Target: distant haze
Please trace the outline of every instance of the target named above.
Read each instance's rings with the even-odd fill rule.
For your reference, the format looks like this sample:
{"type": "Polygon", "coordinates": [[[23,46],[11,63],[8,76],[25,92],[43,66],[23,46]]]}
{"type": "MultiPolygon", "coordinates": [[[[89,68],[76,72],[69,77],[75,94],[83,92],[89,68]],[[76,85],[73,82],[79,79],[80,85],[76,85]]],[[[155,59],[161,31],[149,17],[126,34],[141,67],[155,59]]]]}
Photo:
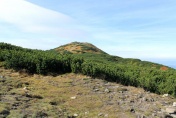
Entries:
{"type": "MultiPolygon", "coordinates": [[[[160,64],[162,64],[176,69],[176,59],[145,59],[145,60],[152,61],[152,62],[155,62],[160,64]]],[[[143,59],[144,60],[144,59],[143,59]]]]}

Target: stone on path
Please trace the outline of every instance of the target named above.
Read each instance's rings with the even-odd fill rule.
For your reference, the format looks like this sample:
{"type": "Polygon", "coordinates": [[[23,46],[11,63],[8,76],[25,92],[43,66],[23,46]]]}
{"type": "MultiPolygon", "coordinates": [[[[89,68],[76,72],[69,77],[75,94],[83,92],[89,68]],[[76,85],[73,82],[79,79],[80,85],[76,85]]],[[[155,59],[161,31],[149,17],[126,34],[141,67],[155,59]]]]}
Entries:
{"type": "Polygon", "coordinates": [[[166,110],[167,113],[176,113],[176,107],[167,107],[166,110]]]}
{"type": "Polygon", "coordinates": [[[78,97],[74,96],[72,97],[70,98],[72,99],[76,99],[78,97]]]}
{"type": "Polygon", "coordinates": [[[164,94],[163,97],[168,97],[170,95],[168,94],[164,94]]]}
{"type": "Polygon", "coordinates": [[[176,102],[173,102],[173,106],[176,107],[176,102]]]}

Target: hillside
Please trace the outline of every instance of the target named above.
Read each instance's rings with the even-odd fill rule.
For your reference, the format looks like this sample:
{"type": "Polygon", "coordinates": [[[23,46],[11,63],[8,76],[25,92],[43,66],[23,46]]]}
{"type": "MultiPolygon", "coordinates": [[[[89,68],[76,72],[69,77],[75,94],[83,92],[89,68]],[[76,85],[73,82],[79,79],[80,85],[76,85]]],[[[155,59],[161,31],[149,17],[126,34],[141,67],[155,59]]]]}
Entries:
{"type": "Polygon", "coordinates": [[[71,42],[73,43],[66,44],[50,50],[50,51],[59,53],[60,54],[73,54],[80,57],[87,58],[85,59],[101,62],[106,62],[104,61],[111,62],[112,62],[120,64],[130,64],[138,66],[148,67],[155,68],[163,70],[171,69],[172,68],[159,64],[145,61],[141,61],[140,59],[127,58],[123,58],[118,56],[112,56],[103,51],[92,44],[88,43],[78,42],[71,42]]]}
{"type": "Polygon", "coordinates": [[[0,65],[1,69],[0,74],[0,105],[0,116],[19,117],[19,113],[27,116],[25,117],[33,117],[61,115],[62,117],[73,118],[79,114],[79,117],[83,117],[88,113],[87,117],[115,117],[120,114],[120,118],[124,115],[126,118],[141,115],[155,117],[159,117],[164,115],[165,111],[172,112],[168,110],[176,110],[175,108],[170,107],[175,100],[176,94],[176,70],[159,64],[138,60],[140,59],[124,58],[103,53],[91,53],[88,51],[84,53],[61,53],[51,50],[50,51],[36,50],[29,49],[5,43],[0,43],[0,65]],[[114,86],[120,86],[125,89],[120,89],[119,93],[114,86]],[[160,95],[164,94],[171,97],[162,99],[160,95]],[[79,101],[73,103],[71,99],[75,99],[79,101]],[[143,96],[136,97],[140,92],[143,96]],[[111,86],[107,86],[108,81],[111,86]],[[89,101],[91,102],[85,102],[84,100],[89,101]],[[138,92],[132,92],[133,90],[138,92]],[[77,92],[76,94],[71,92],[77,92]]]}
{"type": "Polygon", "coordinates": [[[118,82],[124,85],[131,85],[137,87],[141,87],[148,91],[150,91],[158,94],[162,94],[167,93],[173,95],[171,96],[176,96],[176,70],[159,64],[143,61],[136,59],[126,59],[121,57],[113,56],[106,54],[85,53],[81,54],[80,53],[76,54],[68,54],[70,53],[65,54],[55,53],[55,51],[48,51],[36,50],[28,49],[8,44],[4,43],[0,43],[0,48],[1,52],[0,55],[0,59],[3,63],[5,68],[12,68],[18,71],[24,69],[29,73],[34,74],[34,73],[46,75],[50,74],[54,75],[60,73],[68,73],[72,72],[75,73],[79,73],[93,77],[104,79],[108,81],[118,82]]]}
{"type": "Polygon", "coordinates": [[[62,53],[82,53],[80,54],[84,53],[88,53],[101,54],[106,54],[106,53],[95,46],[89,43],[71,42],[73,43],[71,43],[64,45],[61,46],[54,49],[56,52],[64,54],[62,53]]]}
{"type": "Polygon", "coordinates": [[[92,78],[81,74],[76,74],[72,73],[62,74],[54,76],[45,76],[37,74],[29,74],[24,71],[17,72],[12,69],[4,69],[1,64],[0,69],[0,117],[3,118],[68,118],[172,118],[168,113],[172,112],[170,111],[176,99],[171,96],[154,94],[144,90],[144,89],[132,87],[133,86],[124,86],[120,84],[114,83],[99,79],[92,78]]]}

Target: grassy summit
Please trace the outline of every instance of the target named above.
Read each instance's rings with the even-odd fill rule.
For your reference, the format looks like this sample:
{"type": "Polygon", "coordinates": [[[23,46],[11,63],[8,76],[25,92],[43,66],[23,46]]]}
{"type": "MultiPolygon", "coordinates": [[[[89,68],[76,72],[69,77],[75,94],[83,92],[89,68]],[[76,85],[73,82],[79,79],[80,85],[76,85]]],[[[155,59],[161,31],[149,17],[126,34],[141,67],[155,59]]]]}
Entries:
{"type": "Polygon", "coordinates": [[[102,54],[106,54],[106,53],[92,44],[88,43],[73,42],[56,48],[54,50],[60,53],[87,53],[102,54]]]}

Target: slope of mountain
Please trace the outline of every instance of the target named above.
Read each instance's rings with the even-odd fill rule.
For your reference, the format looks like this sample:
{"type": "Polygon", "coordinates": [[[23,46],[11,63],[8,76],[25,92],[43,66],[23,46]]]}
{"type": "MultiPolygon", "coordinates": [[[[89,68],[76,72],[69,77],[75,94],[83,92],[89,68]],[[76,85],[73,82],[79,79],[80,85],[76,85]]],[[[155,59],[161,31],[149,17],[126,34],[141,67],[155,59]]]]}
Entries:
{"type": "MultiPolygon", "coordinates": [[[[68,73],[72,72],[75,73],[79,73],[90,76],[94,78],[98,78],[103,79],[109,81],[121,83],[121,84],[144,88],[145,90],[160,94],[168,93],[176,97],[176,70],[159,64],[143,61],[136,59],[127,59],[120,57],[116,56],[112,56],[104,53],[94,53],[98,51],[95,51],[91,53],[89,48],[85,53],[76,53],[72,54],[68,53],[54,53],[57,51],[47,51],[37,50],[25,49],[20,47],[16,47],[8,44],[0,43],[0,48],[1,52],[0,55],[0,59],[4,64],[4,68],[12,68],[18,71],[24,69],[29,73],[34,74],[34,73],[46,75],[49,74],[56,75],[62,73],[68,73]]],[[[60,46],[63,47],[67,47],[68,49],[66,50],[73,50],[68,48],[70,45],[69,43],[67,46],[60,46]]],[[[73,45],[84,44],[76,42],[75,44],[71,43],[73,45]]],[[[87,43],[86,43],[86,45],[92,45],[87,43]]],[[[77,47],[76,45],[71,47],[77,47]]],[[[66,48],[63,48],[63,52],[64,50],[66,48]]]]}
{"type": "Polygon", "coordinates": [[[89,43],[83,43],[77,42],[73,42],[68,44],[67,44],[54,49],[56,51],[60,53],[87,53],[102,54],[106,54],[106,53],[95,46],[89,43]]]}
{"type": "Polygon", "coordinates": [[[145,116],[150,117],[166,117],[163,109],[167,108],[165,111],[169,112],[170,107],[175,100],[176,94],[176,70],[162,65],[130,58],[127,59],[120,57],[107,54],[98,49],[82,48],[80,44],[93,46],[90,44],[76,42],[74,45],[72,42],[72,47],[79,47],[79,51],[74,51],[69,45],[60,47],[64,47],[60,53],[55,53],[57,50],[45,51],[28,49],[4,43],[0,43],[0,117],[54,117],[73,117],[71,118],[80,117],[117,117],[141,117],[145,116]],[[171,96],[162,98],[159,95],[149,94],[150,92],[160,94],[165,94],[171,96]],[[62,53],[66,50],[70,53],[62,53]],[[145,90],[137,91],[142,88],[145,90]],[[129,86],[134,86],[133,88],[129,86]]]}
{"type": "Polygon", "coordinates": [[[22,71],[17,72],[12,69],[4,69],[0,64],[0,118],[145,118],[172,118],[171,116],[167,115],[168,109],[176,100],[176,99],[170,96],[162,97],[164,95],[159,95],[151,93],[140,88],[129,86],[124,86],[120,84],[114,83],[99,79],[92,78],[81,74],[76,74],[72,73],[62,74],[54,76],[45,76],[37,74],[32,75],[22,71]]]}
{"type": "Polygon", "coordinates": [[[73,54],[78,56],[81,57],[92,60],[100,62],[101,61],[114,62],[116,63],[125,65],[130,64],[138,66],[148,67],[161,69],[162,70],[166,70],[170,68],[171,67],[169,67],[159,64],[146,61],[142,61],[139,59],[128,58],[124,58],[117,56],[112,56],[103,51],[92,44],[88,43],[78,42],[73,42],[53,49],[51,50],[50,51],[56,52],[62,54],[73,54]]]}

